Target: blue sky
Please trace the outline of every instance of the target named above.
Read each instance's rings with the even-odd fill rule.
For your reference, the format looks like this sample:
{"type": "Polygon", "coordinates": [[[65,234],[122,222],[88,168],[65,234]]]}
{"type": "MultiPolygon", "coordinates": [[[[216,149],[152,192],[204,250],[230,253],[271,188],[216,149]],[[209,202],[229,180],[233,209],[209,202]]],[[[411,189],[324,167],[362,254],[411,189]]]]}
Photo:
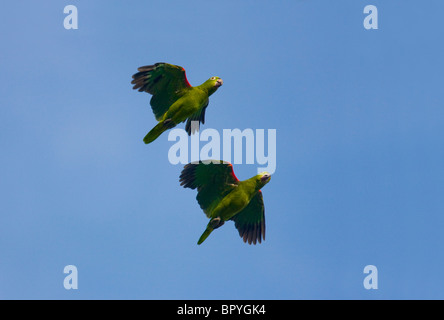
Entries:
{"type": "MultiPolygon", "coordinates": [[[[444,116],[442,90],[443,59],[442,1],[228,1],[149,1],[116,2],[62,1],[8,1],[1,12],[0,133],[0,299],[443,299],[441,274],[443,267],[444,116]],[[267,233],[265,242],[255,246],[244,245],[231,221],[216,231],[200,246],[195,245],[207,222],[195,199],[195,191],[181,188],[178,181],[182,166],[169,164],[168,151],[172,144],[165,134],[147,147],[141,139],[155,124],[147,94],[131,90],[131,76],[139,66],[163,61],[184,66],[190,83],[196,86],[215,74],[221,77],[225,84],[211,97],[204,128],[277,129],[277,167],[271,181],[263,190],[266,211],[267,233]],[[370,3],[378,7],[379,30],[365,30],[363,8],[370,3]],[[70,4],[78,7],[79,29],[65,31],[63,7],[70,4]],[[365,265],[378,267],[378,290],[366,290],[363,286],[365,265]],[[65,265],[78,267],[78,290],[66,290],[63,286],[65,265]]],[[[257,165],[235,165],[237,178],[247,179],[256,173],[257,165]]]]}

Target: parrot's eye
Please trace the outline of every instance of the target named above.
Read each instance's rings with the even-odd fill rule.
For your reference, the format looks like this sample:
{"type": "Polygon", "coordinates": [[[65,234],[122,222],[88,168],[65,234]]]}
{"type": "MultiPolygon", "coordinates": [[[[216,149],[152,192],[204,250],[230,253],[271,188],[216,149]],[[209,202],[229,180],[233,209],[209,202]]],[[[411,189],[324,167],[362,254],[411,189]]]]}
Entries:
{"type": "Polygon", "coordinates": [[[211,77],[210,80],[216,80],[216,77],[211,77]]]}

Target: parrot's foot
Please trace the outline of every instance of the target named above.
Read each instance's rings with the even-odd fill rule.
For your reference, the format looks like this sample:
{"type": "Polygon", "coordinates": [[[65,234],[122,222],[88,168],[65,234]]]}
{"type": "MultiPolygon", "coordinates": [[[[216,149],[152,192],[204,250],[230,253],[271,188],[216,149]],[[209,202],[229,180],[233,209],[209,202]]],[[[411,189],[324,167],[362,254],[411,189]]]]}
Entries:
{"type": "Polygon", "coordinates": [[[210,226],[214,229],[218,228],[224,224],[224,221],[219,217],[215,217],[217,218],[213,218],[210,222],[210,226]]]}

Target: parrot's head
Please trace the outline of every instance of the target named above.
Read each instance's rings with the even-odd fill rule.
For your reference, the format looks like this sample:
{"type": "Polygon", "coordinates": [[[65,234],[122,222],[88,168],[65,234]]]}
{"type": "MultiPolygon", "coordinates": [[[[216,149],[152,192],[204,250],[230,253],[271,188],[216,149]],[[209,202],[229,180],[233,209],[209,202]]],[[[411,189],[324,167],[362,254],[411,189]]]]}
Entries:
{"type": "Polygon", "coordinates": [[[261,188],[267,184],[270,180],[271,179],[271,175],[267,172],[262,172],[256,176],[257,182],[260,187],[261,188]]]}
{"type": "Polygon", "coordinates": [[[223,83],[223,80],[219,77],[215,76],[213,77],[212,77],[205,82],[206,86],[208,86],[209,93],[210,95],[216,91],[223,83]]]}

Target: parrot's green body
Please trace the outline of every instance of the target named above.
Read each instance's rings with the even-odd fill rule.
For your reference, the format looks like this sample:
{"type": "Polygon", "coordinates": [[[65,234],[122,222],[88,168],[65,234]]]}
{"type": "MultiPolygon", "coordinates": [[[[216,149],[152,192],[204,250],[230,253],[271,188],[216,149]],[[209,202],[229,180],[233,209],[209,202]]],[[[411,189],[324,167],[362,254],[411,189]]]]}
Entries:
{"type": "Polygon", "coordinates": [[[265,172],[259,174],[249,179],[242,181],[238,180],[234,174],[232,166],[230,163],[218,160],[211,160],[212,162],[207,164],[201,162],[187,164],[182,171],[180,178],[181,185],[185,187],[198,190],[197,200],[203,210],[210,219],[206,229],[200,238],[197,244],[201,244],[210,234],[215,229],[223,225],[225,221],[233,220],[238,231],[244,242],[255,244],[265,238],[265,212],[261,188],[270,181],[271,176],[265,172]]]}
{"type": "Polygon", "coordinates": [[[144,141],[147,145],[156,139],[165,131],[187,120],[186,129],[189,135],[195,132],[191,126],[191,121],[198,121],[199,124],[205,122],[205,110],[209,103],[209,96],[215,92],[224,82],[218,77],[212,77],[199,86],[192,87],[187,80],[184,68],[175,65],[164,63],[156,63],[156,64],[138,68],[139,72],[133,75],[132,85],[134,84],[133,89],[137,89],[141,92],[144,91],[153,95],[150,101],[151,106],[155,116],[159,123],[145,136],[144,141]]]}

